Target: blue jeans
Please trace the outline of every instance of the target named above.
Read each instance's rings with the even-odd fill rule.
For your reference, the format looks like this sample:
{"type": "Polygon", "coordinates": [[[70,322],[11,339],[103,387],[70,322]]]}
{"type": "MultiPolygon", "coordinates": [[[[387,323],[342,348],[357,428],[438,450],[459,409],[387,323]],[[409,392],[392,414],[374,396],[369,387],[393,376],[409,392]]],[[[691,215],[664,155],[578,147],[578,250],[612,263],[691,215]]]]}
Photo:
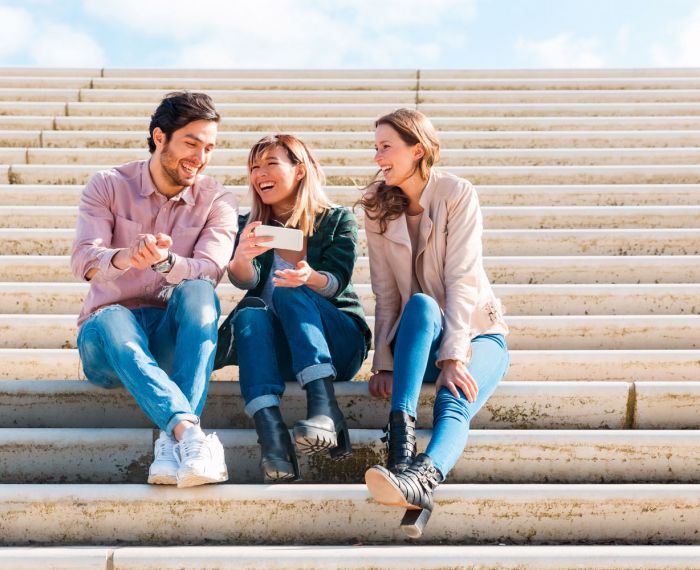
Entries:
{"type": "MultiPolygon", "coordinates": [[[[468,369],[480,389],[475,402],[470,403],[460,389],[460,397],[456,398],[447,388],[442,387],[436,396],[433,412],[433,433],[426,451],[444,478],[458,460],[467,443],[470,421],[493,393],[508,369],[509,357],[504,336],[499,334],[487,334],[475,337],[471,342],[472,355],[468,369]]],[[[435,365],[442,339],[443,327],[441,310],[433,298],[424,294],[415,294],[407,303],[401,318],[393,346],[394,363],[391,410],[404,412],[415,418],[422,382],[435,382],[441,370],[435,365]]]]}
{"type": "Polygon", "coordinates": [[[274,312],[266,307],[244,307],[236,311],[232,320],[239,367],[239,380],[242,394],[246,403],[245,412],[251,416],[264,407],[279,406],[286,382],[296,379],[302,386],[314,380],[329,377],[342,381],[352,379],[359,369],[365,356],[365,342],[363,333],[357,322],[350,316],[342,312],[329,301],[305,286],[294,288],[275,287],[272,299],[274,312]]]}
{"type": "Polygon", "coordinates": [[[216,346],[218,318],[220,313],[219,302],[212,284],[205,279],[185,280],[175,287],[165,309],[151,307],[131,310],[119,305],[110,305],[99,310],[83,323],[78,334],[77,344],[87,380],[103,388],[115,388],[122,385],[130,392],[140,407],[153,422],[170,435],[175,425],[184,420],[197,423],[206,399],[216,346]]]}

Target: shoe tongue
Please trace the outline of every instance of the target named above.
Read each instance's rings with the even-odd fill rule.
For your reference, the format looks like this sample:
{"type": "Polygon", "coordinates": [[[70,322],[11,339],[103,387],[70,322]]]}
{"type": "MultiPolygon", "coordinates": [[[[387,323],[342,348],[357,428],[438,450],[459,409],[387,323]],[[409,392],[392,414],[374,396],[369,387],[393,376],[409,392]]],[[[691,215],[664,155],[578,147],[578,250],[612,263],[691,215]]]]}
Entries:
{"type": "Polygon", "coordinates": [[[182,440],[199,439],[204,439],[204,433],[198,425],[193,425],[186,430],[183,434],[182,440]]]}

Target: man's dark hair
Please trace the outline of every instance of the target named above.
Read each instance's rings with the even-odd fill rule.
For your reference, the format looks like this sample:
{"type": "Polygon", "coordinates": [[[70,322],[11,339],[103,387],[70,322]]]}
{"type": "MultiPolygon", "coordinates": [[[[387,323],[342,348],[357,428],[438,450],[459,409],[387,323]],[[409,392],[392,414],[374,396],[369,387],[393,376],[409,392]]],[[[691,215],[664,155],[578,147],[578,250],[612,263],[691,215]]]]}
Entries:
{"type": "Polygon", "coordinates": [[[153,131],[157,127],[164,131],[166,143],[175,131],[194,121],[201,120],[220,122],[220,116],[215,109],[211,97],[204,93],[184,91],[175,91],[167,94],[161,102],[151,117],[149,128],[149,136],[147,140],[150,154],[156,151],[156,147],[153,137],[153,131]]]}

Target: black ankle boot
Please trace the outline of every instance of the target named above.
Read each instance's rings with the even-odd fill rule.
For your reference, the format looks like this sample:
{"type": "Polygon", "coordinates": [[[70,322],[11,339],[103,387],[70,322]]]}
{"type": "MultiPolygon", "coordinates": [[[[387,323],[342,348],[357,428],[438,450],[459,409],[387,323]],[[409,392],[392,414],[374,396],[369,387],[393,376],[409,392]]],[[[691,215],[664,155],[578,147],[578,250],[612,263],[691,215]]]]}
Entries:
{"type": "Polygon", "coordinates": [[[294,429],[294,438],[299,451],[309,455],[328,450],[332,459],[340,459],[348,456],[352,453],[348,430],[343,416],[336,402],[332,376],[308,382],[304,387],[307,397],[307,419],[296,422],[294,429]]]}
{"type": "Polygon", "coordinates": [[[407,469],[402,472],[395,474],[381,466],[374,466],[365,473],[365,480],[368,488],[374,499],[381,504],[406,508],[406,512],[401,522],[401,527],[405,534],[412,538],[420,538],[433,510],[433,493],[441,481],[441,473],[433,466],[431,458],[425,454],[419,454],[407,469]]]}
{"type": "Polygon", "coordinates": [[[411,464],[415,457],[416,453],[415,419],[404,412],[400,411],[392,411],[390,414],[389,422],[383,430],[385,435],[381,439],[386,445],[388,453],[388,468],[390,472],[397,473],[402,472],[411,464]]]}
{"type": "Polygon", "coordinates": [[[299,479],[299,470],[295,451],[287,428],[283,421],[279,407],[273,406],[258,410],[253,416],[258,437],[258,441],[261,446],[261,468],[265,482],[292,481],[299,479]]]}

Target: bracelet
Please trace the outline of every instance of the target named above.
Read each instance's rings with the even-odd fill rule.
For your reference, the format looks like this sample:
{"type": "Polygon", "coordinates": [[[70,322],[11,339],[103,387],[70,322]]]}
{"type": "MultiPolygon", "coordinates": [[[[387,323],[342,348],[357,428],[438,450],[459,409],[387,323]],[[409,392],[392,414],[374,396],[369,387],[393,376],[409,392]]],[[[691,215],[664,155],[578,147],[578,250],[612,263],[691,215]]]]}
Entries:
{"type": "Polygon", "coordinates": [[[155,264],[151,265],[151,269],[159,273],[165,273],[169,272],[174,264],[174,257],[171,251],[168,251],[168,255],[165,260],[159,262],[155,264]]]}

